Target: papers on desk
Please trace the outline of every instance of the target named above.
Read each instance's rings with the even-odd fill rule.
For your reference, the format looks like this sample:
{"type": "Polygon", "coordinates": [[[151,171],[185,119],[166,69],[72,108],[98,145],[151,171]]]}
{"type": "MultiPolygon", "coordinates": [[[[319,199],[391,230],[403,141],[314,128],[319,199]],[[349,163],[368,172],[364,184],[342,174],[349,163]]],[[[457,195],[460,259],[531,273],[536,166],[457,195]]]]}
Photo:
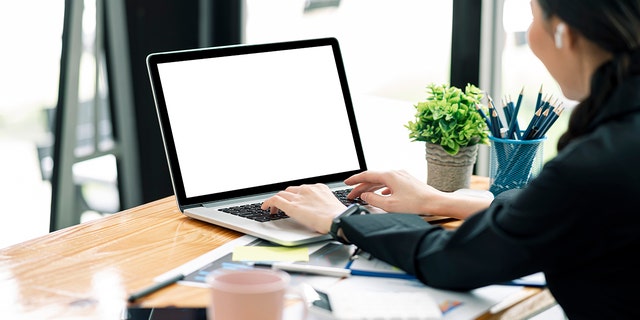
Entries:
{"type": "MultiPolygon", "coordinates": [[[[474,319],[485,313],[493,306],[522,290],[522,287],[497,285],[489,286],[466,292],[459,292],[435,289],[427,286],[396,268],[376,259],[369,259],[364,256],[349,263],[354,248],[333,242],[321,242],[306,246],[309,253],[308,262],[297,262],[312,265],[343,268],[349,267],[353,270],[386,274],[390,276],[352,276],[345,278],[300,274],[292,274],[292,285],[307,284],[318,290],[328,293],[331,301],[336,305],[338,312],[355,312],[364,297],[381,302],[376,305],[394,308],[398,312],[415,310],[415,299],[407,299],[406,302],[387,299],[376,300],[372,295],[378,294],[378,298],[385,298],[388,293],[397,293],[401,296],[410,295],[415,298],[424,299],[424,312],[436,305],[442,319],[474,319]],[[362,296],[356,297],[359,292],[362,296]]],[[[185,279],[178,284],[206,287],[204,280],[208,273],[218,268],[239,262],[233,261],[232,256],[235,248],[239,246],[274,246],[268,242],[251,236],[245,235],[203,255],[185,264],[158,277],[154,280],[161,281],[180,273],[185,275],[185,279]]],[[[437,312],[426,313],[437,318],[437,312]]]]}
{"type": "Polygon", "coordinates": [[[420,290],[406,291],[372,291],[360,289],[358,291],[348,290],[343,290],[340,286],[341,282],[331,290],[329,296],[334,315],[336,319],[404,319],[427,320],[435,320],[442,319],[443,315],[437,303],[428,292],[420,290]]]}
{"type": "MultiPolygon", "coordinates": [[[[337,303],[341,306],[351,303],[358,303],[362,300],[357,297],[350,300],[349,295],[355,296],[363,292],[369,292],[365,295],[375,295],[380,293],[380,298],[384,298],[387,293],[396,293],[401,296],[414,295],[414,299],[410,299],[401,304],[396,300],[376,300],[380,305],[389,308],[395,308],[396,315],[403,315],[402,308],[407,312],[416,312],[415,299],[425,299],[422,305],[430,312],[425,314],[434,319],[456,320],[463,319],[475,319],[486,312],[494,305],[510,296],[519,292],[521,288],[504,286],[490,286],[467,292],[458,292],[436,289],[428,287],[416,280],[412,280],[385,278],[357,277],[351,277],[338,282],[327,289],[332,304],[337,303]],[[431,309],[433,305],[437,308],[437,313],[431,309]]],[[[411,319],[411,317],[397,317],[397,319],[411,319]]],[[[425,319],[419,317],[415,319],[425,319]]]]}

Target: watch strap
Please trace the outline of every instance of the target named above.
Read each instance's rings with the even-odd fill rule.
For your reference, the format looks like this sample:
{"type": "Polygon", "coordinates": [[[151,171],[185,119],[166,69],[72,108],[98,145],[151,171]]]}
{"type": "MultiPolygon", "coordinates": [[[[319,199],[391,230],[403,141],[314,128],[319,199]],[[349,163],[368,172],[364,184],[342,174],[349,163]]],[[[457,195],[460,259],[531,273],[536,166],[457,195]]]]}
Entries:
{"type": "Polygon", "coordinates": [[[333,220],[328,233],[332,236],[333,239],[340,242],[344,244],[348,244],[343,237],[339,237],[338,233],[341,228],[341,223],[343,218],[360,212],[364,210],[366,212],[360,205],[356,203],[351,205],[343,212],[335,217],[333,220]]]}

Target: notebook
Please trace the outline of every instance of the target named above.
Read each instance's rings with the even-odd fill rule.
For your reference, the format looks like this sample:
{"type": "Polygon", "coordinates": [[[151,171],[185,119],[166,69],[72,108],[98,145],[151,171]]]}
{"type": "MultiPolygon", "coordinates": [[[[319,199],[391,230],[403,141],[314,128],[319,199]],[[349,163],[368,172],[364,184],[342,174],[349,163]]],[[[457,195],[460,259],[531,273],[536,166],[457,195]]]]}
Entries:
{"type": "Polygon", "coordinates": [[[251,204],[260,204],[263,200],[292,185],[323,183],[336,190],[348,189],[343,180],[352,175],[367,170],[338,41],[334,37],[273,43],[225,46],[199,49],[152,53],[147,58],[147,65],[174,191],[180,211],[187,216],[286,246],[294,246],[330,238],[308,229],[285,215],[264,218],[264,213],[247,213],[251,204]]]}

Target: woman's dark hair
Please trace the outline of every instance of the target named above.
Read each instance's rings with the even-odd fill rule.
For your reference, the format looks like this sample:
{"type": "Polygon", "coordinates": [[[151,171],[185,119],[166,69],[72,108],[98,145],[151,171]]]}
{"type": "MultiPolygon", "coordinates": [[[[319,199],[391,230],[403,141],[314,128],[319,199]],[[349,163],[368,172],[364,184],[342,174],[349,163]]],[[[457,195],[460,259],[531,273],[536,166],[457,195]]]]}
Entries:
{"type": "Polygon", "coordinates": [[[590,95],[586,99],[576,106],[570,117],[567,131],[559,138],[557,149],[561,150],[572,140],[593,130],[591,123],[602,104],[609,96],[616,86],[631,74],[640,73],[640,0],[537,0],[546,17],[556,16],[564,21],[572,28],[603,49],[613,54],[614,58],[598,68],[592,78],[590,95]]]}

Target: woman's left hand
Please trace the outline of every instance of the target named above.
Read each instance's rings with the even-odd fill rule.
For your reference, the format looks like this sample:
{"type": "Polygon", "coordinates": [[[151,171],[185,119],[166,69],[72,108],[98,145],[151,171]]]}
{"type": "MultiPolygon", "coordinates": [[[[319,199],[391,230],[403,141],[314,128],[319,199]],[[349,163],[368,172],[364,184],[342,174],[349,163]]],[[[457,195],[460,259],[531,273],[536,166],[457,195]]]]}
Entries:
{"type": "Polygon", "coordinates": [[[269,210],[273,213],[277,213],[278,210],[282,211],[292,218],[311,229],[324,234],[328,232],[334,217],[343,212],[346,208],[325,184],[314,184],[289,187],[264,201],[261,207],[264,210],[269,210]]]}

